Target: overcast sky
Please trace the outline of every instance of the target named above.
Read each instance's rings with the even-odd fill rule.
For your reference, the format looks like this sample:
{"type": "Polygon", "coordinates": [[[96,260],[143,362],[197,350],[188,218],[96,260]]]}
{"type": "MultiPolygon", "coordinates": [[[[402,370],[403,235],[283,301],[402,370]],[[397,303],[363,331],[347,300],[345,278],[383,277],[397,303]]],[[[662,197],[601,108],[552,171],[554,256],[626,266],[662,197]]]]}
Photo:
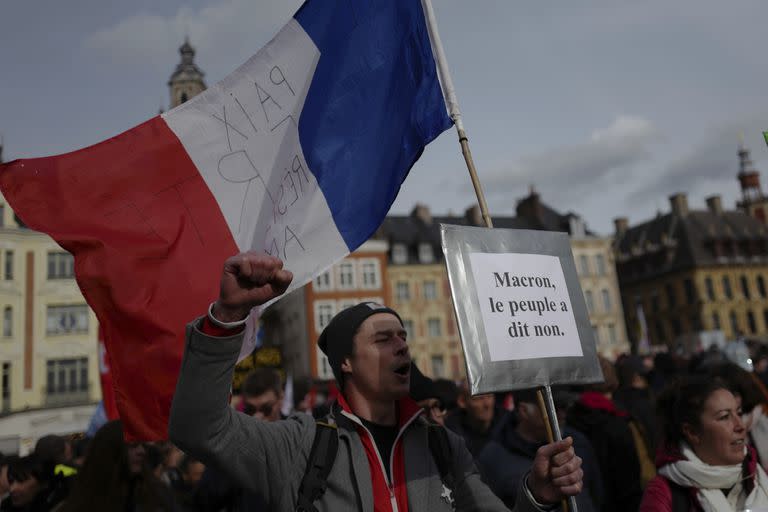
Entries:
{"type": "MultiPolygon", "coordinates": [[[[768,127],[768,67],[765,63],[765,24],[768,17],[768,3],[763,0],[703,0],[587,1],[433,0],[471,145],[492,215],[513,214],[516,201],[533,185],[547,203],[559,210],[580,213],[593,230],[609,235],[614,217],[628,216],[632,225],[668,209],[669,194],[687,191],[691,208],[704,208],[704,197],[718,193],[730,209],[740,193],[736,182],[738,134],[742,132],[758,169],[768,171],[768,152],[760,132],[768,127]]],[[[209,86],[226,76],[267,42],[301,4],[296,0],[38,0],[2,0],[0,7],[0,133],[4,137],[5,159],[44,156],[78,149],[117,134],[149,118],[169,104],[167,81],[179,60],[178,48],[188,33],[209,86]]],[[[453,129],[429,146],[406,181],[392,213],[408,213],[416,202],[426,203],[435,214],[461,213],[475,198],[453,129]]]]}

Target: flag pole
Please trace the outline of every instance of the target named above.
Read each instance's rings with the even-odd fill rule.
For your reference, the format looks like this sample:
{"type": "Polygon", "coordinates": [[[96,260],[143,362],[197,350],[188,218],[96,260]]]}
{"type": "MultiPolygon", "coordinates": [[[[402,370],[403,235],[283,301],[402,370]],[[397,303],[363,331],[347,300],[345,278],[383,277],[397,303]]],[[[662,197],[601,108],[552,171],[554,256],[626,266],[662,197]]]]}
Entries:
{"type": "MultiPolygon", "coordinates": [[[[431,0],[421,0],[427,24],[430,40],[435,57],[439,77],[442,90],[448,109],[449,114],[456,128],[463,156],[467,166],[485,225],[489,228],[494,228],[472,156],[460,109],[437,26],[437,22],[431,0]]],[[[560,429],[558,424],[550,385],[548,384],[542,388],[537,389],[537,396],[540,410],[546,426],[548,441],[551,443],[562,439],[560,429]]],[[[571,512],[578,512],[575,499],[572,495],[567,501],[571,512]]]]}
{"type": "Polygon", "coordinates": [[[448,110],[456,128],[463,155],[475,190],[482,216],[487,227],[492,228],[492,221],[490,217],[484,195],[476,170],[469,145],[468,138],[464,129],[463,122],[451,76],[437,27],[436,19],[432,5],[431,0],[422,0],[422,4],[425,14],[429,35],[436,61],[441,86],[448,110]]]}

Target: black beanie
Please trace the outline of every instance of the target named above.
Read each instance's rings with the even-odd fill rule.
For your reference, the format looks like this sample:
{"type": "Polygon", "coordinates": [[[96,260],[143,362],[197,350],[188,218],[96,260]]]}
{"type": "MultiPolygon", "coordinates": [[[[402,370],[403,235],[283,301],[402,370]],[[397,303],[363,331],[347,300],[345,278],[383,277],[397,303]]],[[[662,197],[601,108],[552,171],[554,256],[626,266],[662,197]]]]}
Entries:
{"type": "Polygon", "coordinates": [[[353,345],[353,339],[360,325],[370,316],[380,313],[389,313],[395,315],[402,325],[402,320],[396,311],[375,302],[363,302],[343,310],[334,316],[318,337],[318,346],[328,358],[329,363],[339,387],[343,388],[343,378],[341,370],[341,366],[343,359],[352,353],[353,345]]]}

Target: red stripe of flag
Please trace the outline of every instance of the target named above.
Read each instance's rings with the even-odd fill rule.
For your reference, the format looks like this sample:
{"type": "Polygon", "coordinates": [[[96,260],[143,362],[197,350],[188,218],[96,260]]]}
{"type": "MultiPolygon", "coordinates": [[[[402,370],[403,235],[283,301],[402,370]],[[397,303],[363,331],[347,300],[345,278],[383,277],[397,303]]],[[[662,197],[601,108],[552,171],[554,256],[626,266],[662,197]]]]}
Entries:
{"type": "Polygon", "coordinates": [[[209,302],[216,298],[222,262],[238,250],[215,199],[176,136],[158,116],[122,134],[94,146],[60,156],[13,161],[0,167],[0,188],[11,206],[28,228],[44,230],[75,257],[75,272],[80,289],[104,328],[118,408],[128,438],[135,440],[165,439],[168,415],[180,364],[185,324],[205,312],[209,302]]]}

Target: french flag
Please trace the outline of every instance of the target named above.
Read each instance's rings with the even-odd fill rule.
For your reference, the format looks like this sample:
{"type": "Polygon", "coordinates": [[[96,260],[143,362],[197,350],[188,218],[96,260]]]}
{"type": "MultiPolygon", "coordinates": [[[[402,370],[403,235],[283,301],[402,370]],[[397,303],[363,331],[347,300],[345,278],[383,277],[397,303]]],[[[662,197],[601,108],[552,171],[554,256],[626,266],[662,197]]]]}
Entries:
{"type": "Polygon", "coordinates": [[[0,190],[23,222],[32,229],[46,232],[74,256],[78,284],[103,327],[118,411],[130,440],[165,439],[168,414],[182,355],[184,325],[204,312],[217,295],[223,260],[243,250],[259,250],[281,258],[295,276],[292,288],[302,286],[363,243],[379,226],[398,193],[398,189],[425,146],[452,124],[441,88],[421,0],[309,0],[265,47],[227,78],[191,100],[120,135],[90,147],[58,156],[17,160],[0,167],[0,190]]]}

